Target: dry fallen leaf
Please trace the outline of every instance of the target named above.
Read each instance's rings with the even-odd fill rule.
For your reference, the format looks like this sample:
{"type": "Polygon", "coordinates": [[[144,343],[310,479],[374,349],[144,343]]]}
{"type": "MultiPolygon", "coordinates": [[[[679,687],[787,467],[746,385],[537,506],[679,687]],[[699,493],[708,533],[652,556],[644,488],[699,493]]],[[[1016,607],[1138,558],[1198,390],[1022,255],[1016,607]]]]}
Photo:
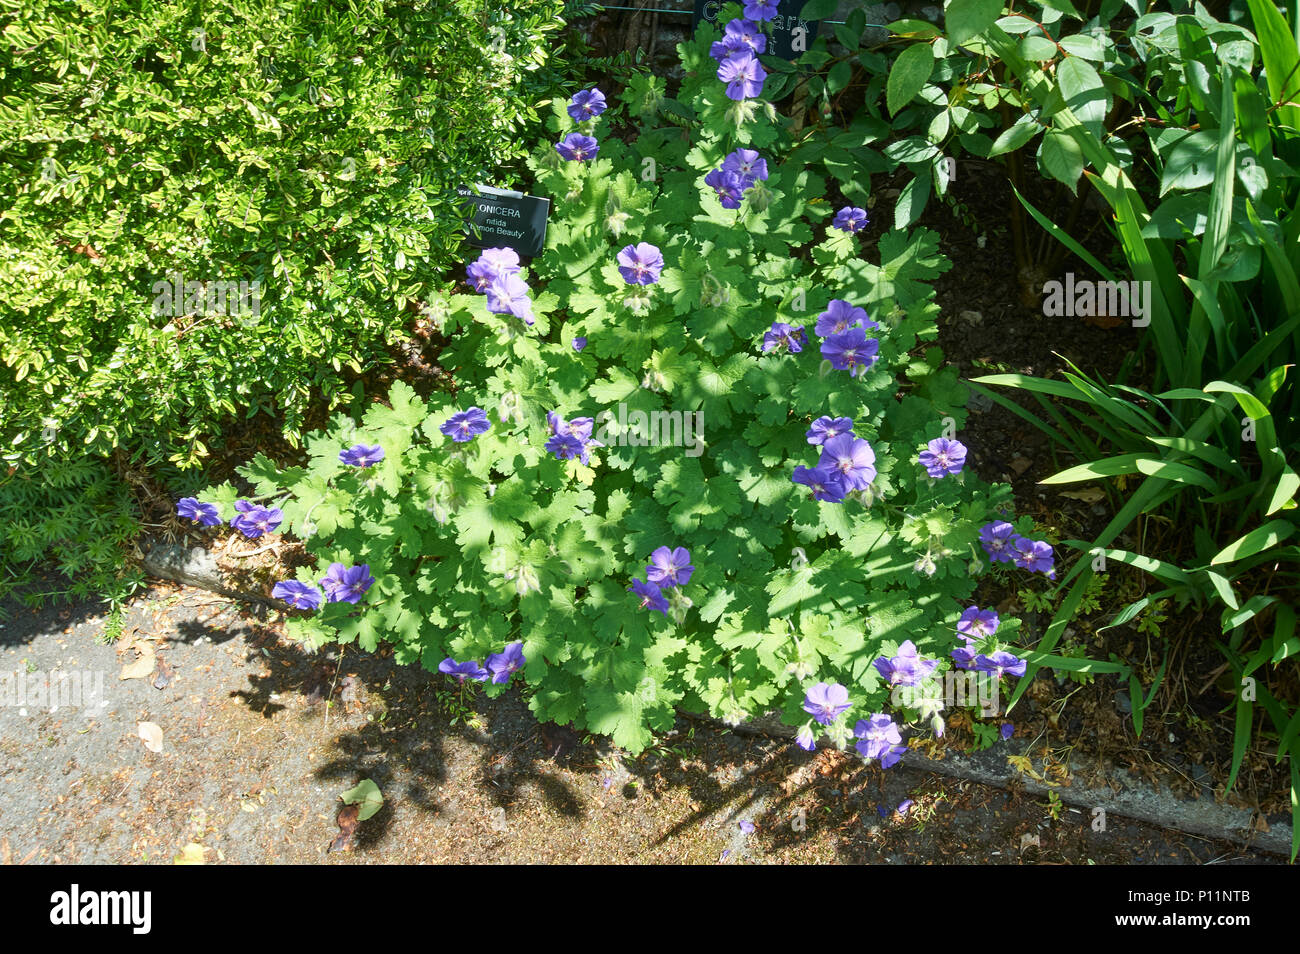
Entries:
{"type": "Polygon", "coordinates": [[[1101,488],[1093,486],[1088,486],[1075,491],[1061,491],[1060,496],[1070,499],[1078,500],[1089,504],[1098,502],[1105,498],[1105,493],[1101,488]]]}
{"type": "Polygon", "coordinates": [[[202,865],[206,863],[205,854],[206,848],[200,844],[194,843],[189,843],[173,858],[173,864],[178,865],[202,865]]]}
{"type": "Polygon", "coordinates": [[[339,827],[339,833],[331,844],[328,850],[332,852],[346,851],[351,849],[353,839],[359,824],[360,804],[352,804],[344,807],[338,814],[337,820],[339,827]]]}
{"type": "Polygon", "coordinates": [[[154,671],[156,659],[153,647],[150,643],[138,639],[132,646],[139,653],[139,657],[133,662],[125,666],[120,675],[121,680],[148,678],[154,671]]]}
{"type": "Polygon", "coordinates": [[[167,664],[162,656],[157,656],[157,672],[152,684],[157,689],[164,689],[169,685],[175,674],[175,670],[167,664]]]}
{"type": "Polygon", "coordinates": [[[1018,455],[1010,460],[1008,466],[1018,475],[1022,474],[1032,465],[1032,461],[1024,456],[1018,455]]]}
{"type": "Polygon", "coordinates": [[[155,753],[163,752],[163,732],[157,724],[150,722],[143,722],[139,724],[138,732],[147,749],[155,753]]]}

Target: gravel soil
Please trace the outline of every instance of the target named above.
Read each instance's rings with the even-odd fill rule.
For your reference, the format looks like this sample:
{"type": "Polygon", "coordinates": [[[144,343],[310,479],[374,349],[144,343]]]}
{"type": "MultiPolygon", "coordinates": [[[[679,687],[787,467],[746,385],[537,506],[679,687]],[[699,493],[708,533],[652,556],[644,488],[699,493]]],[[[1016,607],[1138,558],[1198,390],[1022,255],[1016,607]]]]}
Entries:
{"type": "MultiPolygon", "coordinates": [[[[837,752],[806,753],[789,743],[740,735],[685,718],[657,746],[636,759],[566,728],[537,724],[519,691],[493,699],[461,693],[441,676],[397,665],[383,656],[306,650],[283,638],[277,620],[194,588],[160,584],[130,602],[119,640],[110,645],[103,640],[105,618],[93,604],[30,610],[12,604],[0,636],[0,680],[8,673],[100,672],[103,706],[0,705],[0,863],[171,863],[179,858],[214,863],[955,863],[1062,864],[1277,863],[1272,856],[1111,816],[1102,833],[1083,814],[1033,796],[897,767],[885,772],[837,752]],[[351,826],[339,796],[368,777],[383,791],[384,805],[372,818],[351,826]],[[161,731],[161,751],[151,751],[139,735],[142,722],[161,731]],[[120,678],[132,669],[148,669],[140,678],[120,678]]],[[[1014,755],[1022,744],[1015,738],[998,744],[1014,755]]]]}

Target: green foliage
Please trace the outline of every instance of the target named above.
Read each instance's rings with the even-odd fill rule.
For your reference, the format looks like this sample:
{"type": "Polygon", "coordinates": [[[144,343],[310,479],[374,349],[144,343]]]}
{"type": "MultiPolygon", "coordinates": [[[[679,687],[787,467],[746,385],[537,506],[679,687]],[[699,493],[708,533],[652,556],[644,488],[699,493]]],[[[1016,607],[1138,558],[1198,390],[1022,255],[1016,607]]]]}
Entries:
{"type": "MultiPolygon", "coordinates": [[[[445,657],[482,660],[515,639],[523,642],[530,705],[539,718],[573,724],[637,752],[672,723],[677,706],[734,721],[775,709],[797,723],[806,689],[819,680],[848,686],[856,719],[883,709],[890,690],[870,662],[908,640],[947,668],[960,614],[974,588],[979,527],[1006,511],[1009,489],[984,485],[970,474],[932,482],[916,459],[925,442],[964,422],[966,391],[934,345],[937,309],[929,283],[949,267],[930,232],[889,233],[871,250],[852,235],[828,228],[824,178],[798,159],[789,127],[764,102],[732,103],[707,67],[708,29],[680,49],[688,69],[681,93],[670,100],[650,77],[637,78],[590,130],[602,144],[597,160],[567,164],[543,141],[530,158],[541,193],[555,198],[545,253],[521,272],[532,288],[535,325],[488,312],[481,295],[439,295],[429,309],[451,340],[443,359],[458,370],[459,392],[423,401],[400,382],[356,423],[343,415],[307,439],[310,464],[283,472],[262,456],[242,470],[258,496],[282,507],[285,530],[301,537],[320,563],[298,579],[315,584],[329,563],[367,564],[376,580],[360,604],[334,603],[288,621],[291,635],[315,645],[335,640],[367,650],[391,641],[398,661],[436,668],[445,657]],[[875,450],[878,475],[869,493],[838,504],[818,503],[790,479],[794,466],[817,461],[804,432],[819,415],[848,416],[875,450]],[[819,363],[814,320],[832,298],[847,298],[881,323],[879,361],[860,378],[819,363]],[[644,610],[626,588],[659,546],[688,548],[695,570],[687,586],[671,588],[667,615],[644,610]],[[724,209],[702,179],[740,144],[761,149],[770,171],[737,211],[724,209]],[[549,412],[599,421],[590,462],[561,461],[545,449],[549,412]],[[610,421],[638,414],[702,414],[702,445],[674,439],[637,443],[641,430],[622,431],[610,421]],[[666,265],[657,285],[628,286],[615,267],[619,248],[641,241],[661,248],[666,265]],[[453,411],[487,408],[493,428],[468,443],[453,444],[438,430],[453,411]],[[776,320],[806,325],[810,343],[801,354],[761,353],[762,336],[776,320]],[[386,459],[364,472],[340,464],[339,451],[357,442],[382,445],[386,459]]],[[[227,483],[199,496],[230,516],[238,492],[227,483]]],[[[555,139],[574,128],[558,99],[547,122],[555,139]]]]}
{"type": "Polygon", "coordinates": [[[139,572],[125,568],[125,545],[139,532],[138,517],[125,485],[99,463],[86,459],[74,462],[52,462],[45,467],[41,481],[0,477],[0,599],[21,587],[27,606],[39,607],[52,597],[86,598],[99,595],[118,608],[142,581],[139,572]],[[45,562],[71,581],[66,587],[52,582],[29,588],[33,580],[32,569],[45,562]]]}
{"type": "Polygon", "coordinates": [[[333,402],[341,366],[363,368],[382,358],[385,339],[405,326],[409,306],[425,299],[459,241],[461,223],[449,199],[454,188],[519,155],[518,141],[539,97],[552,94],[558,76],[544,66],[562,26],[560,0],[530,0],[490,11],[468,0],[416,3],[393,0],[219,0],[199,6],[174,0],[0,0],[6,24],[0,42],[0,457],[27,469],[50,456],[66,459],[126,447],[132,457],[195,466],[221,421],[266,410],[283,414],[288,439],[297,440],[313,389],[333,402]],[[219,282],[260,282],[259,307],[240,311],[215,299],[219,282]],[[158,285],[181,276],[186,302],[162,303],[158,285]]]}

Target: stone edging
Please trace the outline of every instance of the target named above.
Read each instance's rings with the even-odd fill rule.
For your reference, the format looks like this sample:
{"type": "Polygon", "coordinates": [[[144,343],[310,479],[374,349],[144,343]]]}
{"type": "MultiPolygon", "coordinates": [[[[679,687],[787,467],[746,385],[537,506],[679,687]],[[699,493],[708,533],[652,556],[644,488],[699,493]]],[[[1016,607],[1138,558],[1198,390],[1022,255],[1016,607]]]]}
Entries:
{"type": "MultiPolygon", "coordinates": [[[[901,763],[912,769],[928,771],[1006,789],[1015,786],[1037,796],[1053,790],[1064,803],[1081,808],[1090,815],[1094,809],[1167,828],[1233,842],[1289,858],[1292,834],[1290,824],[1273,824],[1269,831],[1255,831],[1255,811],[1217,803],[1211,799],[1183,800],[1166,790],[1156,790],[1123,769],[1110,773],[1111,786],[1099,787],[1081,785],[1080,776],[1097,774],[1092,763],[1075,764],[1074,782],[1066,785],[1048,785],[1012,769],[1006,762],[1006,752],[999,749],[967,754],[949,752],[943,760],[933,760],[911,750],[905,754],[901,763]]],[[[236,599],[269,607],[289,609],[284,602],[240,589],[224,576],[211,553],[203,548],[145,541],[142,569],[149,575],[190,585],[236,599]]],[[[771,715],[726,728],[744,734],[761,735],[781,739],[793,739],[796,731],[771,715]]],[[[722,726],[719,720],[688,713],[681,714],[722,726]]],[[[1041,772],[1041,764],[1034,764],[1034,770],[1041,772]]]]}

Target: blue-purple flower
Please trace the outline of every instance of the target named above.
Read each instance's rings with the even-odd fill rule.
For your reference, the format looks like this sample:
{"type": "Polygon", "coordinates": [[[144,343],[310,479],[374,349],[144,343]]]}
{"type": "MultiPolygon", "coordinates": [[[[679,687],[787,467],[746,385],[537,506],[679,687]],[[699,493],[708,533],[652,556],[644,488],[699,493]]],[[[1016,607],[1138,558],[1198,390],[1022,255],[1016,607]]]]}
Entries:
{"type": "Polygon", "coordinates": [[[566,109],[573,121],[580,122],[597,117],[607,109],[607,102],[602,92],[598,89],[592,88],[575,93],[566,109]]]}
{"type": "Polygon", "coordinates": [[[277,508],[269,508],[253,504],[245,500],[237,500],[234,506],[239,513],[231,520],[231,525],[242,532],[246,537],[255,539],[266,533],[272,532],[279,526],[283,519],[282,511],[277,508]]]}
{"type": "Polygon", "coordinates": [[[742,833],[747,834],[751,834],[757,829],[753,822],[747,819],[738,821],[738,826],[742,833]]]}
{"type": "Polygon", "coordinates": [[[742,11],[745,18],[755,21],[771,21],[777,16],[778,6],[778,0],[746,0],[742,11]]]}
{"type": "Polygon", "coordinates": [[[907,746],[899,744],[895,744],[882,751],[879,756],[882,769],[888,769],[892,767],[900,761],[904,753],[908,750],[907,746]]]}
{"type": "MultiPolygon", "coordinates": [[[[767,181],[768,177],[768,169],[766,161],[754,150],[740,148],[727,155],[720,167],[722,171],[738,175],[752,183],[757,180],[767,181]]],[[[766,39],[760,34],[760,39],[766,39]]],[[[761,48],[757,52],[763,52],[761,48]]]]}
{"type": "Polygon", "coordinates": [[[585,161],[596,157],[599,151],[599,143],[595,138],[574,132],[569,134],[555,146],[557,152],[567,161],[585,161]]]}
{"type": "Polygon", "coordinates": [[[860,740],[855,746],[858,752],[868,760],[881,757],[884,753],[901,744],[901,735],[898,728],[887,714],[877,712],[868,720],[858,720],[854,730],[854,737],[860,740]]]}
{"type": "Polygon", "coordinates": [[[1035,541],[1022,536],[1015,536],[1011,542],[1010,556],[1017,567],[1035,572],[1043,572],[1050,579],[1055,579],[1053,547],[1045,541],[1035,541]]]}
{"type": "Polygon", "coordinates": [[[756,56],[751,53],[742,52],[722,60],[717,72],[717,78],[727,84],[726,95],[734,101],[741,101],[759,96],[767,75],[756,56]]]}
{"type": "Polygon", "coordinates": [[[991,562],[1011,562],[1014,558],[1012,543],[1013,538],[1017,537],[1013,525],[1005,521],[993,521],[980,528],[980,542],[991,562]]]}
{"type": "Polygon", "coordinates": [[[523,641],[516,641],[505,646],[502,653],[489,655],[486,660],[486,667],[492,674],[492,683],[508,683],[513,673],[521,670],[527,661],[522,649],[523,641]]]}
{"type": "Polygon", "coordinates": [[[650,285],[659,281],[664,265],[664,259],[661,251],[655,246],[644,242],[634,245],[627,245],[617,254],[618,269],[625,282],[630,285],[650,285]]]}
{"type": "Polygon", "coordinates": [[[651,582],[644,582],[634,577],[631,585],[628,589],[634,592],[640,599],[640,607],[660,612],[666,616],[669,608],[669,603],[662,595],[659,587],[651,582]]]}
{"type": "Polygon", "coordinates": [[[836,503],[843,501],[852,488],[847,484],[844,474],[836,468],[825,466],[810,468],[803,466],[796,466],[792,474],[792,481],[810,488],[812,497],[820,501],[836,503]]]}
{"type": "Polygon", "coordinates": [[[178,500],[177,511],[178,515],[195,521],[202,526],[214,526],[221,523],[219,511],[215,504],[199,502],[195,497],[186,497],[178,500]]]}
{"type": "Polygon", "coordinates": [[[815,326],[815,332],[823,338],[844,333],[852,328],[874,329],[879,327],[877,323],[869,318],[865,309],[852,305],[848,300],[834,299],[829,302],[825,311],[819,314],[815,326]]]}
{"type": "Polygon", "coordinates": [[[582,336],[572,338],[572,346],[575,352],[581,352],[587,345],[587,338],[582,336]]]}
{"type": "Polygon", "coordinates": [[[799,729],[796,738],[796,744],[807,751],[815,751],[815,739],[813,731],[810,725],[805,725],[799,729]]]}
{"type": "Polygon", "coordinates": [[[1000,729],[1000,736],[1003,741],[1009,740],[1014,735],[1014,724],[1009,722],[1001,724],[1000,729]]]}
{"type": "Polygon", "coordinates": [[[360,468],[368,468],[383,460],[386,454],[380,445],[370,445],[358,444],[339,452],[339,459],[343,464],[360,468]]]}
{"type": "Polygon", "coordinates": [[[842,714],[851,707],[847,688],[837,683],[828,684],[824,682],[819,682],[807,691],[802,709],[812,715],[819,724],[830,725],[842,714]]]}
{"type": "Polygon", "coordinates": [[[458,444],[467,442],[491,429],[491,425],[486,413],[481,407],[471,407],[465,411],[454,414],[440,426],[439,430],[458,444]]]}
{"type": "Polygon", "coordinates": [[[938,660],[926,660],[919,657],[916,646],[908,639],[900,645],[895,656],[887,658],[882,656],[873,661],[873,665],[890,686],[902,686],[911,687],[920,685],[926,678],[932,674],[938,665],[938,660]]]}
{"type": "Polygon", "coordinates": [[[971,606],[964,610],[956,626],[958,632],[963,638],[977,640],[983,639],[995,634],[1000,624],[999,616],[995,610],[982,610],[976,606],[971,606]]]}
{"type": "Polygon", "coordinates": [[[467,678],[473,681],[486,681],[489,677],[489,672],[473,660],[459,663],[451,657],[447,657],[440,663],[438,668],[440,672],[454,677],[458,682],[463,684],[467,678]]]}
{"type": "Polygon", "coordinates": [[[850,233],[855,233],[862,230],[868,224],[869,218],[867,213],[863,208],[847,206],[840,209],[836,214],[832,222],[832,227],[850,233]]]}
{"type": "Polygon", "coordinates": [[[346,568],[342,563],[332,562],[328,570],[327,574],[320,582],[321,588],[325,593],[328,602],[345,602],[353,604],[359,603],[362,597],[375,581],[371,575],[368,563],[346,568]]]}
{"type": "Polygon", "coordinates": [[[762,349],[764,353],[783,347],[791,353],[800,353],[807,342],[807,336],[803,326],[791,327],[788,323],[774,322],[769,331],[764,334],[762,349]]]}
{"type": "Polygon", "coordinates": [[[522,319],[530,326],[536,322],[532,310],[532,302],[529,296],[530,290],[526,282],[516,273],[507,273],[498,276],[487,287],[487,307],[490,312],[497,314],[510,314],[522,319]]]}
{"type": "Polygon", "coordinates": [[[478,259],[467,267],[467,274],[471,285],[479,293],[485,292],[492,281],[505,274],[520,272],[520,258],[514,249],[501,247],[483,250],[478,259]]]}
{"type": "Polygon", "coordinates": [[[1000,680],[1003,674],[1007,674],[1019,677],[1025,675],[1027,663],[1023,660],[1006,651],[999,650],[990,655],[978,655],[975,660],[974,666],[976,670],[987,672],[1000,680]]]}
{"type": "Polygon", "coordinates": [[[319,608],[322,602],[322,595],[316,587],[296,580],[289,580],[276,583],[272,591],[273,597],[284,601],[295,608],[303,610],[315,610],[319,608]]]}
{"type": "Polygon", "coordinates": [[[974,668],[975,659],[978,654],[975,641],[968,641],[965,644],[954,649],[950,652],[950,656],[954,661],[956,669],[969,670],[974,668]]]}
{"type": "Polygon", "coordinates": [[[828,440],[839,435],[852,433],[854,425],[852,419],[846,417],[834,418],[823,416],[815,420],[806,433],[807,442],[811,445],[818,446],[823,445],[828,440]]]}
{"type": "Polygon", "coordinates": [[[852,378],[869,369],[876,362],[879,343],[876,338],[867,338],[865,331],[859,327],[853,327],[842,333],[833,335],[825,339],[821,346],[821,355],[837,370],[849,370],[852,378]]]}
{"type": "Polygon", "coordinates": [[[918,459],[920,464],[925,467],[929,476],[936,479],[961,473],[967,457],[967,449],[964,444],[956,440],[941,437],[928,442],[927,449],[921,452],[918,459]]]}
{"type": "Polygon", "coordinates": [[[745,191],[752,185],[754,180],[743,176],[737,173],[718,168],[711,171],[705,177],[704,183],[714,190],[723,208],[730,209],[738,209],[742,203],[745,191]]]}
{"type": "Polygon", "coordinates": [[[605,446],[601,442],[591,437],[595,422],[591,417],[576,418],[571,421],[565,421],[558,411],[551,411],[546,415],[551,436],[544,448],[561,460],[579,459],[585,466],[589,461],[590,448],[605,446]]]}
{"type": "Polygon", "coordinates": [[[688,550],[682,547],[671,549],[666,546],[661,546],[651,553],[650,563],[646,569],[646,577],[648,581],[663,589],[688,583],[694,570],[688,550]]]}
{"type": "Polygon", "coordinates": [[[838,435],[827,440],[821,445],[822,449],[818,466],[839,471],[850,490],[866,490],[878,474],[874,465],[875,457],[874,451],[868,441],[860,439],[850,433],[838,435]]]}

